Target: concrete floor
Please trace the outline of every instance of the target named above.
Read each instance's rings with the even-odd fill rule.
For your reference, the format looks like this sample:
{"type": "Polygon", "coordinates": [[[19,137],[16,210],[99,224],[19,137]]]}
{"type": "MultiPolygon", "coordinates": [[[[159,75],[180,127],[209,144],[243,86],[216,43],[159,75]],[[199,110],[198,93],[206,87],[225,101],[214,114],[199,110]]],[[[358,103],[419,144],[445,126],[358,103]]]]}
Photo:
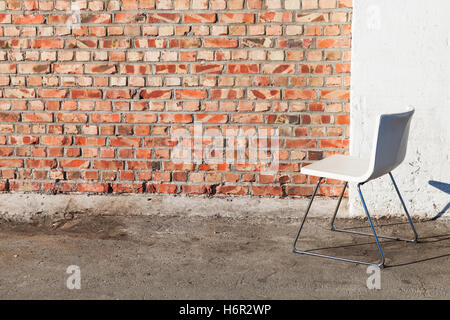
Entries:
{"type": "MultiPolygon", "coordinates": [[[[388,267],[381,271],[381,290],[369,290],[366,285],[367,266],[293,254],[291,246],[299,221],[290,219],[201,217],[161,216],[92,216],[81,214],[65,220],[53,221],[47,218],[32,223],[0,222],[0,299],[7,299],[117,299],[367,299],[450,298],[450,223],[439,221],[417,222],[416,226],[422,241],[418,244],[393,241],[382,241],[388,267]],[[66,270],[69,265],[78,265],[81,271],[81,290],[69,290],[66,286],[66,270]]],[[[305,248],[327,248],[319,252],[371,260],[378,258],[372,238],[328,231],[328,221],[310,218],[305,226],[301,246],[305,248]]],[[[410,236],[408,225],[403,221],[385,219],[376,221],[379,232],[410,236]]],[[[339,226],[353,227],[367,225],[365,220],[337,220],[339,226]]]]}

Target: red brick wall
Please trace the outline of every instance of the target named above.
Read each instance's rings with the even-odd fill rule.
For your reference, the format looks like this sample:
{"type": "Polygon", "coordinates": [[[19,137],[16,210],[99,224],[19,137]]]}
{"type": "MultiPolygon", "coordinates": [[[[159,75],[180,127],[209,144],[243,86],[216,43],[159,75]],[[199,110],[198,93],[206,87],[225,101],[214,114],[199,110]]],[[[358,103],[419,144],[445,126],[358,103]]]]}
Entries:
{"type": "MultiPolygon", "coordinates": [[[[274,195],[278,196],[310,194],[315,180],[299,173],[300,166],[334,153],[346,153],[348,142],[351,24],[352,0],[16,0],[0,1],[0,191],[123,193],[127,192],[274,195]],[[214,130],[224,137],[221,143],[234,146],[248,156],[251,134],[267,129],[268,135],[277,139],[279,148],[265,152],[278,160],[277,173],[261,171],[265,164],[225,161],[212,163],[199,154],[189,161],[179,155],[185,152],[192,154],[194,123],[204,131],[214,130]]],[[[339,182],[327,180],[321,189],[323,195],[336,195],[340,188],[339,182]]],[[[200,152],[230,153],[231,160],[237,151],[211,148],[200,152]]],[[[211,140],[204,132],[199,145],[210,146],[211,140]]]]}

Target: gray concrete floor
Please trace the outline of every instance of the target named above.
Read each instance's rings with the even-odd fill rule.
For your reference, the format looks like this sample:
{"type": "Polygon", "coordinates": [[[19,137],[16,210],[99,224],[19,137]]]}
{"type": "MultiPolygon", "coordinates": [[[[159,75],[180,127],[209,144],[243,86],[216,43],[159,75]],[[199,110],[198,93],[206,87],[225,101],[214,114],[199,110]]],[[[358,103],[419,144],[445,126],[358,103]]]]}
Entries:
{"type": "MultiPolygon", "coordinates": [[[[450,224],[442,221],[429,221],[417,222],[416,226],[422,241],[418,244],[383,240],[383,245],[388,267],[381,271],[381,290],[369,290],[366,285],[367,266],[311,257],[292,253],[292,241],[296,233],[298,221],[287,219],[236,219],[216,217],[146,216],[91,216],[82,214],[67,220],[53,221],[47,218],[32,223],[0,222],[0,299],[80,299],[271,299],[407,299],[450,298],[450,224]],[[66,270],[69,265],[78,265],[81,271],[81,290],[69,290],[66,286],[66,270]]],[[[326,248],[319,252],[370,260],[378,259],[375,244],[371,238],[328,231],[328,221],[310,218],[305,226],[301,246],[305,248],[326,248]]],[[[410,230],[404,221],[385,219],[376,221],[379,232],[410,236],[410,230]]],[[[337,220],[339,226],[353,227],[364,226],[368,223],[363,220],[337,220]]]]}

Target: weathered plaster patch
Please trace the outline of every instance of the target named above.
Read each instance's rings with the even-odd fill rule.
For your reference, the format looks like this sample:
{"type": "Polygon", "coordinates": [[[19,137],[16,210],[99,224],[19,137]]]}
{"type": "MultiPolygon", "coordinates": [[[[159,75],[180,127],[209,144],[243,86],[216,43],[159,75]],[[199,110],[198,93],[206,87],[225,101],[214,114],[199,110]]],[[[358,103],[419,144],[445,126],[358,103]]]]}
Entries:
{"type": "MultiPolygon", "coordinates": [[[[447,13],[450,9],[450,2],[446,0],[436,0],[425,6],[421,0],[410,0],[406,6],[404,0],[360,0],[354,2],[353,24],[351,114],[350,152],[354,155],[365,156],[369,154],[372,142],[375,118],[379,113],[399,111],[410,106],[415,107],[416,111],[412,122],[407,156],[403,164],[393,172],[395,178],[411,214],[426,217],[435,217],[450,201],[450,194],[430,185],[430,180],[450,184],[450,52],[448,44],[448,32],[450,24],[447,13]]],[[[387,176],[362,186],[369,209],[373,214],[386,213],[402,213],[402,207],[387,176]]],[[[362,215],[359,198],[355,188],[350,189],[350,211],[352,215],[362,215]]]]}

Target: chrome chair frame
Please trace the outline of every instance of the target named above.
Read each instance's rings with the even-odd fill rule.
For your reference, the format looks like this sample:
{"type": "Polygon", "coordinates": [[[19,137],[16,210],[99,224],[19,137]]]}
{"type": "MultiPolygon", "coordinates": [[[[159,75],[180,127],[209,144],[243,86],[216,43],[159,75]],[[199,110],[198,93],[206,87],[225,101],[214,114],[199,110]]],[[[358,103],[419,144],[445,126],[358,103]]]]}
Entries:
{"type": "Polygon", "coordinates": [[[323,177],[320,177],[314,190],[308,205],[304,216],[300,224],[293,246],[293,252],[295,253],[308,255],[355,263],[367,265],[372,265],[381,268],[385,267],[385,257],[380,243],[379,238],[383,238],[418,243],[418,235],[413,222],[411,218],[395,181],[391,172],[388,172],[403,207],[414,234],[414,239],[408,239],[383,235],[377,235],[376,231],[364,199],[361,189],[361,185],[365,183],[357,183],[358,191],[367,217],[373,233],[359,232],[346,229],[339,229],[335,227],[334,222],[347,186],[349,182],[346,182],[338,201],[335,211],[331,220],[331,231],[350,233],[360,235],[371,236],[375,238],[377,246],[381,259],[379,263],[351,259],[321,254],[313,252],[300,250],[296,247],[300,234],[314,199],[323,177]]]}

